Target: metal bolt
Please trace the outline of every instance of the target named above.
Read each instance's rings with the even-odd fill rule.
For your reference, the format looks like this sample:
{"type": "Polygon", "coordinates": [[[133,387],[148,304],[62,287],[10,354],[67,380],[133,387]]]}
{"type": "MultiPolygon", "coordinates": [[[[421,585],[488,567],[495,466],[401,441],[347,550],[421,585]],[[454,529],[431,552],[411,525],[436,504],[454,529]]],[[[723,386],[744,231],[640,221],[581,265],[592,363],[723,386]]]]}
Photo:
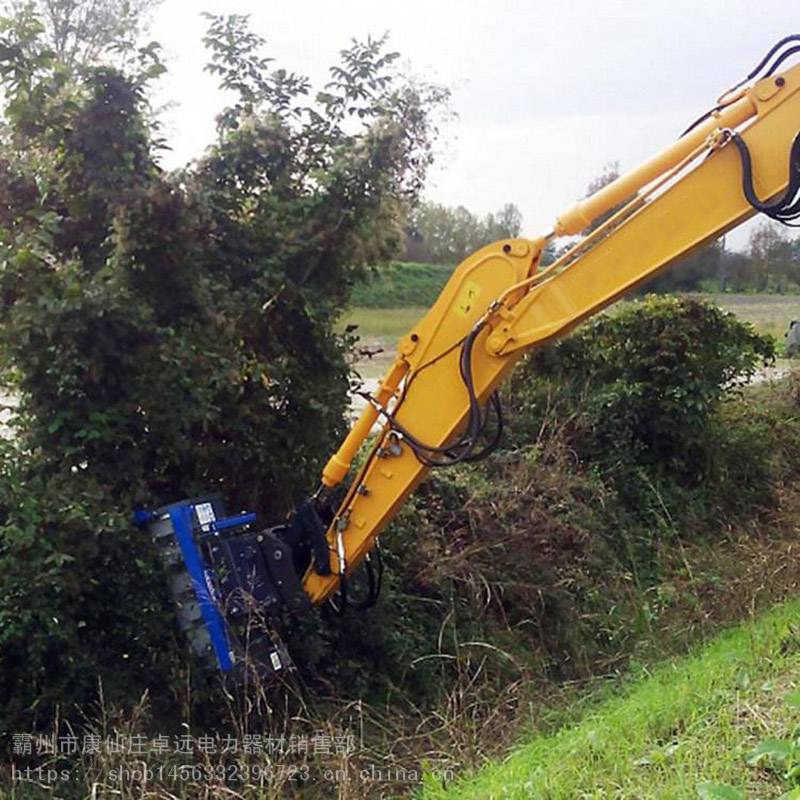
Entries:
{"type": "Polygon", "coordinates": [[[347,509],[341,516],[337,518],[335,525],[335,530],[341,533],[348,527],[350,513],[347,509]]]}

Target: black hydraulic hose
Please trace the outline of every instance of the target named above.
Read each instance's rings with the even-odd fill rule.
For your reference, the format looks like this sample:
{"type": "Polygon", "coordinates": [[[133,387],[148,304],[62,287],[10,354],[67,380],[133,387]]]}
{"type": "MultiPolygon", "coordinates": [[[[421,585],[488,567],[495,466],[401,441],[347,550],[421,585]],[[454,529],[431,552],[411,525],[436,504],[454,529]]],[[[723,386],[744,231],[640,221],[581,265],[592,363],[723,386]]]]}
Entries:
{"type": "Polygon", "coordinates": [[[381,594],[383,575],[383,562],[377,541],[372,551],[365,557],[364,564],[368,584],[366,596],[360,600],[353,599],[352,595],[345,596],[342,604],[359,611],[368,610],[375,605],[381,594]]]}
{"type": "Polygon", "coordinates": [[[771,77],[777,70],[788,58],[797,53],[800,52],[800,45],[785,50],[768,70],[764,73],[763,78],[771,77]]]}
{"type": "Polygon", "coordinates": [[[720,104],[714,107],[697,118],[681,133],[679,138],[682,138],[707,119],[711,117],[714,113],[724,108],[724,105],[720,104]]]}
{"type": "MultiPolygon", "coordinates": [[[[749,81],[757,77],[774,55],[785,45],[791,42],[800,41],[800,34],[793,34],[785,37],[780,40],[774,45],[770,49],[753,70],[743,79],[729,90],[727,93],[732,92],[739,88],[749,81]]],[[[782,55],[778,63],[780,63],[785,59],[782,55]]],[[[772,65],[774,70],[776,65],[772,65]]],[[[772,74],[770,71],[767,76],[772,74]]]]}
{"type": "MultiPolygon", "coordinates": [[[[786,45],[792,42],[800,42],[800,34],[793,34],[783,38],[773,46],[750,73],[743,79],[725,92],[723,96],[731,94],[744,85],[758,76],[776,54],[786,45]]],[[[782,63],[792,56],[800,51],[800,44],[787,49],[778,56],[762,77],[771,77],[782,63]]],[[[725,107],[726,104],[722,103],[709,110],[692,122],[681,134],[680,139],[715,113],[725,107]]]]}
{"type": "Polygon", "coordinates": [[[792,224],[793,220],[800,219],[800,177],[800,132],[795,138],[790,151],[789,164],[789,179],[787,188],[782,196],[770,203],[762,202],[756,192],[753,182],[752,161],[748,147],[740,135],[735,132],[731,132],[731,138],[738,151],[742,166],[742,184],[743,192],[750,205],[758,211],[773,219],[791,227],[799,227],[792,224]]]}
{"type": "MultiPolygon", "coordinates": [[[[424,443],[397,421],[395,414],[381,408],[378,412],[386,418],[392,429],[396,431],[411,448],[415,455],[422,464],[431,468],[451,466],[461,463],[473,462],[488,456],[498,445],[504,431],[504,422],[499,394],[495,392],[490,396],[485,413],[481,408],[480,402],[475,391],[472,364],[472,353],[475,341],[486,324],[485,320],[475,325],[462,342],[459,360],[459,373],[467,391],[469,402],[468,422],[466,430],[455,442],[442,446],[431,445],[424,443]],[[476,449],[480,443],[486,430],[491,412],[494,412],[497,421],[495,433],[491,441],[480,449],[476,449]]],[[[370,403],[373,399],[367,394],[362,394],[370,403]]]]}

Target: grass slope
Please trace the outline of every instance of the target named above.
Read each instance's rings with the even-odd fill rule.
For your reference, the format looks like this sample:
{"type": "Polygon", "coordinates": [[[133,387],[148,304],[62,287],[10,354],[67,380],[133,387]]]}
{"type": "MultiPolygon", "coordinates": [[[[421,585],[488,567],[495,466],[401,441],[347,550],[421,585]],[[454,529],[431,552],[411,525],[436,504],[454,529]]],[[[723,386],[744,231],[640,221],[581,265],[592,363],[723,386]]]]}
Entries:
{"type": "Polygon", "coordinates": [[[548,735],[538,735],[503,762],[488,766],[472,778],[457,783],[445,791],[429,782],[422,797],[491,800],[495,798],[587,800],[594,799],[698,798],[698,784],[713,782],[732,784],[748,798],[777,798],[788,789],[776,772],[747,765],[746,756],[761,739],[782,737],[800,714],[782,701],[800,679],[800,599],[778,606],[764,615],[718,636],[694,655],[667,663],[631,681],[623,692],[598,704],[575,724],[548,735]]]}
{"type": "MultiPolygon", "coordinates": [[[[409,285],[405,286],[407,270],[409,276],[413,276],[415,268],[420,267],[434,274],[438,271],[447,271],[442,278],[442,286],[449,274],[449,268],[430,265],[397,264],[390,266],[391,281],[380,273],[375,283],[360,285],[354,293],[355,297],[360,299],[345,316],[343,323],[358,323],[363,337],[401,336],[425,313],[436,298],[441,287],[437,282],[432,282],[424,291],[414,288],[414,277],[408,277],[409,285]],[[389,290],[389,285],[397,288],[389,290]]],[[[792,295],[747,295],[715,294],[711,295],[692,295],[709,301],[734,314],[744,321],[750,322],[759,333],[773,335],[778,342],[782,342],[791,320],[800,318],[800,297],[792,295]]]]}
{"type": "MultiPolygon", "coordinates": [[[[434,265],[399,262],[377,271],[374,281],[355,287],[353,307],[341,318],[340,326],[357,325],[359,335],[366,346],[383,348],[384,355],[357,364],[364,378],[374,378],[382,375],[394,355],[396,344],[428,310],[435,300],[452,269],[434,265]],[[420,274],[427,277],[420,279],[420,274]]],[[[751,323],[758,332],[774,336],[781,350],[789,323],[792,319],[800,319],[800,297],[792,295],[748,295],[715,294],[711,295],[696,295],[732,312],[742,320],[751,323]]]]}
{"type": "Polygon", "coordinates": [[[348,325],[357,325],[359,334],[368,344],[377,340],[394,346],[401,337],[407,334],[414,325],[424,316],[428,309],[421,306],[409,306],[391,309],[383,309],[363,307],[356,307],[347,312],[342,319],[341,327],[348,325]]]}
{"type": "Polygon", "coordinates": [[[410,262],[397,262],[373,269],[369,279],[354,286],[352,291],[351,302],[354,307],[374,308],[429,307],[434,302],[452,273],[454,267],[433,264],[410,262]]]}

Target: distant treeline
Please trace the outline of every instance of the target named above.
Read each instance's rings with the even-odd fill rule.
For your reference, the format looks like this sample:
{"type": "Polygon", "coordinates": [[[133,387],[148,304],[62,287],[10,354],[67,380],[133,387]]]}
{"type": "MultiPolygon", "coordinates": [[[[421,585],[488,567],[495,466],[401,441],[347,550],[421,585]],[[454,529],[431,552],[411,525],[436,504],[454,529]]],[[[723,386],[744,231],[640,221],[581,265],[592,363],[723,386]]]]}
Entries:
{"type": "MultiPolygon", "coordinates": [[[[744,252],[728,250],[723,239],[704,246],[682,259],[680,263],[649,283],[646,288],[653,292],[685,291],[783,293],[800,292],[800,241],[788,238],[785,228],[765,219],[754,229],[744,252]]],[[[481,217],[460,206],[454,208],[434,203],[422,203],[410,212],[407,219],[403,260],[420,264],[455,265],[485,244],[505,238],[519,236],[522,230],[522,215],[514,204],[509,203],[497,212],[481,217]]],[[[414,306],[425,293],[420,294],[420,281],[427,281],[429,288],[443,275],[440,271],[425,277],[418,270],[406,276],[414,285],[414,306]]],[[[610,167],[607,174],[600,176],[589,188],[594,190],[612,178],[615,173],[610,167]]],[[[404,279],[394,271],[389,282],[400,292],[404,291],[404,279]]],[[[362,294],[371,290],[368,286],[355,291],[355,304],[361,304],[362,294]]],[[[558,253],[548,252],[545,263],[558,253]]],[[[389,300],[381,298],[378,307],[389,300]]],[[[389,291],[388,283],[383,281],[384,288],[389,291]]]]}
{"type": "Polygon", "coordinates": [[[726,249],[724,238],[712,243],[690,254],[674,267],[652,281],[646,288],[653,292],[694,291],[752,293],[800,293],[800,240],[788,240],[783,227],[766,220],[759,223],[750,236],[747,248],[743,253],[726,249]]]}
{"type": "Polygon", "coordinates": [[[479,217],[461,205],[454,208],[434,203],[422,203],[410,211],[406,221],[406,231],[404,261],[456,265],[470,254],[485,245],[500,239],[519,236],[522,228],[522,216],[518,208],[512,203],[505,204],[498,212],[479,217]]]}
{"type": "MultiPolygon", "coordinates": [[[[750,235],[748,246],[744,252],[727,250],[724,238],[708,244],[687,255],[671,268],[646,284],[642,291],[661,293],[677,291],[729,292],[744,293],[794,293],[800,291],[800,241],[789,239],[785,227],[763,218],[750,235]]],[[[590,196],[620,176],[619,162],[613,161],[606,164],[601,173],[592,180],[587,187],[586,197],[590,196]]],[[[595,223],[595,227],[614,213],[613,209],[595,223]]]]}

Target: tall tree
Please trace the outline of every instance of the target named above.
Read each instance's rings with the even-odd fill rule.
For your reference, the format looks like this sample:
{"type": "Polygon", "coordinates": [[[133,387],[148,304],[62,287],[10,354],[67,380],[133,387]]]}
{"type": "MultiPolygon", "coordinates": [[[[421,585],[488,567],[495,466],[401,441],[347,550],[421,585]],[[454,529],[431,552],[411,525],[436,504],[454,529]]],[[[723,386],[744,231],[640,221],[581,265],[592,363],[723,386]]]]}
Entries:
{"type": "Polygon", "coordinates": [[[0,141],[0,375],[21,397],[13,441],[0,441],[0,685],[0,729],[31,729],[30,708],[46,715],[50,701],[87,701],[101,676],[106,690],[117,697],[148,688],[157,693],[183,661],[173,649],[160,583],[143,535],[130,527],[129,510],[140,504],[152,507],[201,492],[221,492],[233,505],[279,518],[316,483],[324,459],[344,430],[348,403],[348,341],[335,327],[353,284],[370,264],[393,257],[400,240],[399,210],[415,202],[432,156],[436,111],[447,95],[443,89],[406,81],[384,40],[356,41],[343,51],[322,91],[273,64],[243,17],[211,17],[207,39],[212,70],[236,97],[220,118],[216,140],[199,162],[174,175],[164,174],[154,158],[153,130],[147,114],[148,74],[95,65],[68,74],[34,14],[27,9],[0,32],[0,82],[7,99],[0,141]]]}
{"type": "Polygon", "coordinates": [[[753,262],[758,281],[758,290],[764,292],[774,289],[780,292],[785,292],[792,273],[791,248],[789,243],[785,237],[783,228],[772,221],[764,220],[752,231],[749,241],[749,254],[753,262]]]}
{"type": "Polygon", "coordinates": [[[51,48],[57,60],[70,69],[86,68],[99,63],[120,64],[132,55],[147,33],[152,12],[163,0],[6,0],[4,10],[13,17],[32,16],[43,26],[41,42],[51,48]]]}
{"type": "Polygon", "coordinates": [[[507,203],[499,211],[480,218],[463,206],[453,208],[434,203],[421,203],[413,208],[407,216],[405,255],[406,260],[446,264],[456,264],[473,252],[483,246],[497,240],[519,236],[522,228],[522,214],[513,203],[507,203]]]}
{"type": "MultiPolygon", "coordinates": [[[[615,160],[606,163],[603,167],[601,173],[590,181],[587,187],[586,193],[586,197],[590,197],[618,178],[620,174],[620,162],[615,160]]],[[[621,204],[611,209],[592,222],[586,232],[590,232],[596,229],[612,216],[623,205],[621,204]]]]}

